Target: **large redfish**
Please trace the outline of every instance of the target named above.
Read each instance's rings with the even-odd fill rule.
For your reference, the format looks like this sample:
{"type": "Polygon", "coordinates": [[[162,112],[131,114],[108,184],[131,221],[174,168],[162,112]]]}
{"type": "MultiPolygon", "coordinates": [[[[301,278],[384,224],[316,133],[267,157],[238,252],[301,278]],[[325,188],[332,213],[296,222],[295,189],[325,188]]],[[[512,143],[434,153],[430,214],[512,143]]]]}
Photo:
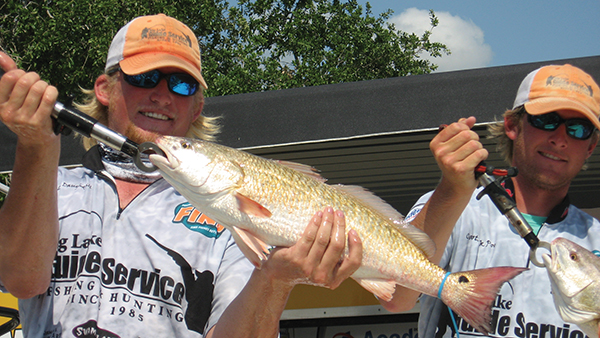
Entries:
{"type": "Polygon", "coordinates": [[[558,237],[551,244],[551,255],[543,254],[542,257],[551,281],[553,299],[557,310],[564,321],[576,324],[590,337],[599,337],[600,313],[600,258],[588,250],[564,238],[558,237]]]}
{"type": "Polygon", "coordinates": [[[318,211],[328,206],[344,211],[346,219],[346,230],[355,229],[363,242],[362,266],[351,276],[363,287],[385,301],[390,301],[397,284],[434,296],[441,295],[442,301],[480,332],[490,332],[491,306],[501,285],[524,270],[520,268],[502,267],[447,274],[444,270],[427,259],[435,250],[433,242],[426,234],[404,221],[402,215],[381,199],[357,186],[327,185],[322,177],[310,167],[298,164],[265,159],[239,150],[200,140],[175,137],[161,137],[156,142],[166,155],[150,155],[151,162],[157,166],[164,178],[194,206],[231,231],[240,249],[258,268],[267,257],[269,246],[291,246],[300,238],[311,217],[318,211]]]}

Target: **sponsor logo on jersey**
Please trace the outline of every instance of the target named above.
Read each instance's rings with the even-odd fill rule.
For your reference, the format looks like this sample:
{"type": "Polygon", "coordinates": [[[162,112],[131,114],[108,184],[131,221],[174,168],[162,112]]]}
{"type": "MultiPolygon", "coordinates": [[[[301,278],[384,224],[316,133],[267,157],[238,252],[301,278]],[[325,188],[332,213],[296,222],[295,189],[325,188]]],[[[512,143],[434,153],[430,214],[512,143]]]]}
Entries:
{"type": "Polygon", "coordinates": [[[172,221],[174,223],[180,223],[186,226],[189,229],[201,233],[206,236],[212,238],[217,238],[221,235],[225,228],[198,210],[189,203],[185,202],[177,206],[174,211],[174,217],[172,221]]]}
{"type": "Polygon", "coordinates": [[[74,328],[72,332],[75,337],[82,338],[95,338],[99,337],[106,338],[120,338],[116,334],[98,327],[96,320],[89,320],[89,321],[74,328]]]}
{"type": "MultiPolygon", "coordinates": [[[[45,294],[41,294],[37,298],[51,297],[56,304],[67,305],[73,312],[78,306],[85,312],[87,307],[97,308],[103,318],[120,318],[123,323],[165,320],[174,323],[184,323],[188,329],[202,334],[209,317],[213,298],[215,277],[211,270],[199,271],[188,262],[184,256],[172,248],[166,246],[147,233],[146,237],[163,250],[167,261],[179,266],[179,274],[164,266],[155,265],[150,269],[139,268],[132,262],[123,262],[115,258],[102,256],[102,238],[95,235],[87,238],[79,234],[72,234],[72,237],[59,238],[59,243],[53,266],[52,282],[45,294]]],[[[76,338],[118,338],[119,336],[98,326],[97,321],[91,320],[74,328],[72,332],[76,338]]]]}
{"type": "MultiPolygon", "coordinates": [[[[507,295],[498,295],[492,307],[491,330],[489,337],[548,338],[588,338],[576,325],[572,325],[561,321],[555,322],[544,322],[543,320],[533,321],[523,312],[510,311],[514,305],[511,298],[506,299],[507,295]]],[[[442,311],[438,325],[438,331],[436,336],[440,337],[450,335],[457,336],[455,331],[457,328],[461,336],[483,336],[470,325],[454,312],[453,314],[454,318],[451,317],[448,311],[442,311]]]]}
{"type": "Polygon", "coordinates": [[[416,218],[416,217],[422,209],[424,205],[418,205],[420,206],[416,206],[411,210],[409,212],[406,216],[405,219],[406,222],[410,222],[416,218]]]}

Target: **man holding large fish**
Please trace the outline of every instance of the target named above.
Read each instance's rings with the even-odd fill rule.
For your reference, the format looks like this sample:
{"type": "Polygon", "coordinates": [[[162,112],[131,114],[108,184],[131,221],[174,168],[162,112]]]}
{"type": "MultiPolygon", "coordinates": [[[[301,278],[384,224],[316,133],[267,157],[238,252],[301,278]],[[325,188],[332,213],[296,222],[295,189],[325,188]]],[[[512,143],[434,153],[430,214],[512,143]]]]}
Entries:
{"type": "MultiPolygon", "coordinates": [[[[561,289],[552,286],[548,274],[556,274],[557,265],[551,270],[531,265],[528,246],[486,195],[478,199],[479,190],[474,175],[474,168],[489,155],[471,129],[476,121],[472,116],[447,126],[432,140],[430,147],[442,172],[442,178],[437,188],[420,199],[406,217],[421,226],[440,249],[431,260],[452,271],[498,266],[512,266],[530,268],[504,286],[493,305],[491,336],[550,338],[555,337],[585,337],[584,331],[564,321],[554,308],[553,293],[561,289]]],[[[498,140],[498,148],[508,163],[518,169],[518,175],[505,181],[505,187],[540,240],[550,243],[557,238],[564,238],[590,250],[600,250],[600,222],[572,205],[567,194],[571,181],[584,166],[597,144],[600,112],[600,88],[590,75],[571,65],[549,65],[535,70],[527,75],[520,86],[512,109],[505,112],[503,121],[491,125],[490,132],[498,140]]],[[[425,295],[420,298],[421,312],[419,323],[419,338],[479,335],[471,327],[455,316],[437,299],[425,295]]],[[[397,310],[410,308],[420,295],[409,289],[397,289],[394,299],[389,303],[383,302],[388,309],[397,310]]],[[[554,242],[552,255],[567,251],[559,250],[554,242]]],[[[546,254],[546,266],[551,265],[546,254]]]]}
{"type": "MultiPolygon", "coordinates": [[[[51,114],[57,98],[57,90],[40,79],[38,74],[21,71],[6,54],[0,52],[0,67],[6,72],[0,81],[0,120],[17,135],[16,157],[10,191],[0,212],[0,289],[18,296],[24,336],[34,337],[277,337],[279,319],[294,284],[309,283],[335,288],[360,266],[363,247],[356,231],[346,231],[344,213],[325,206],[307,217],[301,239],[294,246],[272,250],[259,271],[248,261],[234,242],[232,235],[203,212],[193,207],[158,174],[140,171],[127,156],[102,144],[91,146],[83,161],[84,167],[69,170],[58,167],[61,140],[54,132],[51,114]]],[[[105,72],[97,78],[94,89],[86,92],[89,100],[78,108],[135,142],[153,141],[160,135],[197,137],[210,140],[218,130],[214,120],[201,115],[204,100],[202,92],[207,86],[201,74],[200,53],[197,38],[185,24],[164,15],[138,17],[119,30],[110,47],[105,72]]],[[[89,149],[92,140],[83,140],[89,149]]]]}

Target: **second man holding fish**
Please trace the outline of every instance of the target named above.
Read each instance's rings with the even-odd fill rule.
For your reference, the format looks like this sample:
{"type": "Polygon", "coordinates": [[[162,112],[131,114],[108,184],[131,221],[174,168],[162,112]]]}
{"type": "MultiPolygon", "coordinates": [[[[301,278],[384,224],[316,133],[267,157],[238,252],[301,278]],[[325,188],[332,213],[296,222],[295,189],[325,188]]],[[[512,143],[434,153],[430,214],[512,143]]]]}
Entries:
{"type": "MultiPolygon", "coordinates": [[[[452,124],[443,130],[432,140],[430,147],[442,172],[442,179],[435,191],[428,193],[419,200],[407,217],[414,224],[423,228],[436,243],[438,250],[433,261],[449,271],[455,271],[505,265],[530,268],[503,287],[493,307],[492,336],[531,337],[585,337],[584,333],[560,318],[554,307],[551,285],[546,269],[533,266],[529,260],[529,248],[487,196],[477,199],[477,182],[474,175],[475,167],[489,155],[472,129],[476,119],[471,117],[452,124]]],[[[499,149],[507,162],[518,169],[518,175],[506,181],[505,187],[540,240],[550,242],[561,236],[589,249],[600,249],[600,222],[571,204],[567,193],[571,182],[582,168],[596,147],[600,125],[600,89],[590,75],[571,65],[541,67],[527,75],[520,86],[512,109],[505,112],[503,122],[493,124],[490,130],[498,142],[499,149]]],[[[422,338],[441,337],[456,337],[455,326],[462,336],[479,335],[459,318],[453,318],[441,301],[433,297],[422,296],[418,335],[422,338]]],[[[419,295],[411,290],[397,289],[395,299],[383,305],[392,310],[410,309],[419,295]]]]}

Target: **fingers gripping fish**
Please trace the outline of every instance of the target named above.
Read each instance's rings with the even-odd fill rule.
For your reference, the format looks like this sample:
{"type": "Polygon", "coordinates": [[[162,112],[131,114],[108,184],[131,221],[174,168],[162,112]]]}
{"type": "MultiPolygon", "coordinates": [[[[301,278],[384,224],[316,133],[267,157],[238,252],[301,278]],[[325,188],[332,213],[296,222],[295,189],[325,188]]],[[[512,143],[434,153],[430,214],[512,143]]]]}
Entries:
{"type": "Polygon", "coordinates": [[[155,141],[167,156],[150,155],[151,162],[158,167],[164,178],[194,206],[231,231],[240,249],[259,269],[263,260],[267,259],[269,246],[290,247],[300,238],[312,215],[329,205],[346,213],[346,230],[355,229],[363,242],[362,266],[351,276],[363,287],[381,299],[391,301],[396,283],[432,296],[438,296],[457,313],[479,331],[485,333],[491,330],[491,306],[501,285],[523,271],[523,268],[503,267],[453,273],[446,277],[446,272],[428,260],[435,250],[433,242],[425,233],[405,222],[401,214],[381,199],[361,187],[324,184],[325,180],[308,166],[265,159],[242,151],[205,141],[165,136],[155,141]]]}

